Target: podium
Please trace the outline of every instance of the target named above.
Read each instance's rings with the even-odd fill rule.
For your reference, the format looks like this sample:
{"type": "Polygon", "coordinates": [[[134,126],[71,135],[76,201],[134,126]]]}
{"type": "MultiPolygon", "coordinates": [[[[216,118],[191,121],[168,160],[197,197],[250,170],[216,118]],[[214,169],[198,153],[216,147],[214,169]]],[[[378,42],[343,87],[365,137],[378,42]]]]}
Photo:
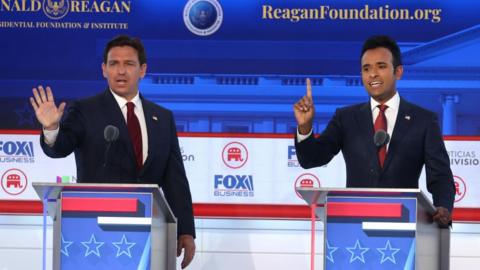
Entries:
{"type": "Polygon", "coordinates": [[[44,221],[43,270],[46,264],[46,220],[49,215],[53,221],[53,269],[93,269],[97,270],[108,269],[176,269],[176,261],[177,226],[175,217],[158,186],[153,184],[70,184],[48,183],[32,183],[34,188],[43,202],[44,210],[44,221]]]}
{"type": "Polygon", "coordinates": [[[315,221],[319,218],[324,222],[324,246],[323,269],[412,269],[449,269],[450,228],[440,228],[431,218],[436,209],[420,189],[378,189],[356,188],[296,188],[298,192],[311,208],[312,228],[311,269],[314,269],[315,243],[315,221]]]}

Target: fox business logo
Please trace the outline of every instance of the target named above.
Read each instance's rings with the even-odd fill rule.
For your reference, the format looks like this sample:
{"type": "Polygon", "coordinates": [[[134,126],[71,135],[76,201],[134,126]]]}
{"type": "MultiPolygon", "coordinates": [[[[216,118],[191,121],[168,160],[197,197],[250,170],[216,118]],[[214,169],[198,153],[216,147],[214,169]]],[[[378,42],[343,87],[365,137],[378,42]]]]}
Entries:
{"type": "Polygon", "coordinates": [[[254,197],[253,175],[214,175],[214,196],[219,197],[254,197]]]}
{"type": "Polygon", "coordinates": [[[0,141],[0,163],[35,163],[34,154],[33,141],[0,141]]]}
{"type": "Polygon", "coordinates": [[[69,13],[131,13],[131,1],[119,0],[50,0],[2,0],[0,3],[0,12],[11,12],[32,13],[42,11],[49,18],[55,20],[61,19],[69,13]]]}
{"type": "Polygon", "coordinates": [[[287,166],[290,167],[300,167],[300,166],[297,159],[296,154],[296,150],[295,146],[291,145],[289,146],[288,147],[288,153],[287,151],[288,157],[287,166]]]}

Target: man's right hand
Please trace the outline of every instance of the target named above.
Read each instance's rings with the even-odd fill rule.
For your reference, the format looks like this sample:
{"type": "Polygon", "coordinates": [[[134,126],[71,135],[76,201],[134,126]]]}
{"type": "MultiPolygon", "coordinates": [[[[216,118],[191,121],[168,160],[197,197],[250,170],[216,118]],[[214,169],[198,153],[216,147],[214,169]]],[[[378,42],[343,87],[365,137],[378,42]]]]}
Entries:
{"type": "Polygon", "coordinates": [[[30,97],[30,101],[35,113],[37,119],[42,125],[44,129],[49,130],[56,130],[59,126],[60,120],[64,112],[66,104],[67,103],[63,102],[57,107],[55,104],[53,95],[51,89],[47,85],[46,92],[42,86],[38,86],[38,91],[36,87],[32,90],[34,97],[30,97]]]}
{"type": "Polygon", "coordinates": [[[312,95],[311,81],[308,77],[306,80],[306,86],[307,88],[306,95],[301,98],[298,102],[294,104],[294,112],[300,134],[305,135],[309,133],[312,129],[312,125],[313,119],[315,113],[312,95]]]}

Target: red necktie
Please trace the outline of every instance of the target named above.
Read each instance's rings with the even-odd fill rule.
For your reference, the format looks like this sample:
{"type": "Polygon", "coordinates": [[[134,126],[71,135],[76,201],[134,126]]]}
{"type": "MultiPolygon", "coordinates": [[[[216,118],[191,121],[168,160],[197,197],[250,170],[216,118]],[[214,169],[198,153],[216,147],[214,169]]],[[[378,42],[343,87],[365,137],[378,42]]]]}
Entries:
{"type": "Polygon", "coordinates": [[[142,169],[143,162],[142,138],[141,131],[139,121],[137,117],[134,112],[134,108],[135,106],[133,102],[129,102],[125,105],[127,105],[127,124],[129,135],[132,141],[136,159],[138,172],[142,169]]]}
{"type": "MultiPolygon", "coordinates": [[[[379,108],[379,112],[374,124],[374,131],[376,132],[381,129],[387,132],[387,122],[385,114],[385,110],[389,107],[387,105],[383,104],[376,106],[379,108]]],[[[386,156],[386,144],[379,148],[378,153],[379,163],[380,161],[380,167],[383,168],[384,163],[386,156]]]]}

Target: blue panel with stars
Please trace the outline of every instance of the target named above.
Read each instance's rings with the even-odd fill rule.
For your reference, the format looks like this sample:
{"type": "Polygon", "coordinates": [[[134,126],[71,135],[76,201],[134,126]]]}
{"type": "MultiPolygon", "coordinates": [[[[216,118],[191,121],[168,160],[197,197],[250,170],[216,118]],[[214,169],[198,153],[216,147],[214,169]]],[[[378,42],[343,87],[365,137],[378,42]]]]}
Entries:
{"type": "Polygon", "coordinates": [[[77,198],[114,198],[129,199],[134,198],[138,200],[138,206],[136,212],[123,212],[119,211],[111,212],[62,212],[61,257],[60,262],[62,270],[93,269],[97,270],[110,269],[126,270],[135,269],[150,269],[150,250],[151,225],[107,225],[99,224],[98,217],[121,217],[152,218],[152,198],[151,194],[145,193],[114,193],[76,192],[62,192],[62,198],[72,197],[77,198]]]}
{"type": "Polygon", "coordinates": [[[395,218],[387,218],[381,217],[369,218],[347,217],[349,216],[337,217],[327,217],[325,233],[325,252],[324,261],[325,269],[376,269],[380,270],[385,269],[391,270],[400,269],[415,269],[415,231],[409,230],[401,231],[383,230],[366,230],[361,226],[365,222],[373,222],[383,224],[388,224],[392,222],[399,223],[416,223],[416,198],[400,198],[396,197],[388,198],[366,198],[344,197],[328,197],[327,204],[333,202],[354,202],[385,203],[402,204],[401,217],[395,218]]]}

